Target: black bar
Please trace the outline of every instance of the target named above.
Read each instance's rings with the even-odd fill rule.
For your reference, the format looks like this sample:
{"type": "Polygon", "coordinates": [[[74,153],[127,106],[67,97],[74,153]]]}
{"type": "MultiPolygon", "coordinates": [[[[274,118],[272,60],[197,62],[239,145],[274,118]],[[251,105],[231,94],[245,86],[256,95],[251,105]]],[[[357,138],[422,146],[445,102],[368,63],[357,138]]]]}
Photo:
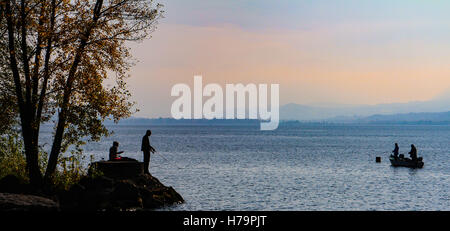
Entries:
{"type": "Polygon", "coordinates": [[[322,212],[308,212],[246,211],[148,211],[144,212],[100,212],[96,213],[88,212],[23,213],[0,213],[0,219],[3,224],[14,221],[12,227],[23,225],[16,220],[23,220],[25,225],[32,223],[45,228],[48,223],[55,223],[62,231],[66,228],[109,230],[172,230],[195,231],[214,230],[247,231],[280,230],[315,230],[319,228],[338,228],[364,230],[369,228],[373,229],[398,228],[402,230],[430,224],[434,225],[448,221],[450,217],[450,212],[322,212]]]}

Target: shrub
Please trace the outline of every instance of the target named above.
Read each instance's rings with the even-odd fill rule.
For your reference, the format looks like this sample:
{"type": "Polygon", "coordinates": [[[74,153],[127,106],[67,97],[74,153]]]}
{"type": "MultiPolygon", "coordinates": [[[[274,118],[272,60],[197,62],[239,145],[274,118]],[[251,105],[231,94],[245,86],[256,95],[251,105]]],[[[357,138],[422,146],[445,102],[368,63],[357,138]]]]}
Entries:
{"type": "Polygon", "coordinates": [[[58,187],[63,188],[67,190],[71,187],[70,186],[78,182],[82,177],[87,175],[87,170],[82,164],[82,160],[84,160],[84,157],[81,152],[77,153],[72,152],[71,155],[66,157],[62,156],[58,159],[58,163],[59,167],[55,173],[53,177],[53,183],[58,187]]]}
{"type": "Polygon", "coordinates": [[[7,134],[0,136],[0,179],[7,175],[13,175],[17,177],[25,182],[29,182],[28,175],[26,169],[26,161],[25,156],[23,150],[23,144],[19,138],[18,134],[13,133],[7,134]]]}
{"type": "MultiPolygon", "coordinates": [[[[26,167],[26,159],[24,153],[24,149],[22,141],[17,133],[12,133],[0,136],[0,179],[8,175],[14,175],[24,182],[29,182],[28,173],[26,167]]],[[[69,156],[61,156],[58,160],[58,167],[52,179],[55,186],[59,188],[68,189],[74,184],[78,182],[82,177],[87,175],[87,169],[82,163],[85,157],[84,156],[81,149],[78,148],[71,152],[69,156]]],[[[44,173],[47,165],[48,155],[45,151],[40,150],[39,155],[39,163],[42,173],[44,173]]],[[[94,175],[101,175],[101,173],[94,173],[94,175]]]]}

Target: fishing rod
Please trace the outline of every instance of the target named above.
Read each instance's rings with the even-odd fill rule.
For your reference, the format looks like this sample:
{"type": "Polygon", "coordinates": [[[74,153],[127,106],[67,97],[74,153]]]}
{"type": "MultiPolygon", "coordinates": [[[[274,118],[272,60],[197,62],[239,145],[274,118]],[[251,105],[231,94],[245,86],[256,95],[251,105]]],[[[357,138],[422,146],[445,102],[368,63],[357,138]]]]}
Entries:
{"type": "MultiPolygon", "coordinates": [[[[161,156],[165,161],[170,162],[170,161],[163,156],[164,155],[158,155],[161,156]]],[[[177,167],[179,169],[185,169],[181,167],[180,167],[175,163],[172,164],[176,166],[174,167],[177,167]]],[[[155,154],[156,154],[156,150],[155,152],[152,153],[155,154]]]]}

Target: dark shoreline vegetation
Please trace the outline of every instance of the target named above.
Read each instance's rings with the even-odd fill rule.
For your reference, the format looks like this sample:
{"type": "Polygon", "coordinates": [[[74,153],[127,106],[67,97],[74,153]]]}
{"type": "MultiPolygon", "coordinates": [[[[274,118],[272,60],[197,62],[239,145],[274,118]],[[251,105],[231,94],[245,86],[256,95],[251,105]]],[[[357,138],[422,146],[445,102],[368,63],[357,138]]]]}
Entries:
{"type": "Polygon", "coordinates": [[[120,174],[106,174],[102,171],[96,169],[92,163],[90,168],[83,168],[76,156],[61,158],[59,165],[62,166],[56,173],[53,180],[54,184],[45,188],[36,188],[31,185],[25,169],[26,162],[23,153],[23,147],[18,136],[2,137],[0,144],[0,211],[111,211],[134,210],[147,210],[185,202],[183,198],[171,187],[164,186],[157,178],[142,172],[132,173],[125,171],[119,171],[120,174]]]}
{"type": "MultiPolygon", "coordinates": [[[[69,1],[53,0],[49,1],[1,1],[0,8],[0,105],[2,109],[0,116],[0,191],[23,194],[0,194],[1,209],[14,208],[16,202],[17,209],[33,209],[33,201],[47,203],[46,199],[23,195],[30,194],[48,197],[60,203],[62,209],[66,208],[68,198],[81,206],[86,201],[93,202],[91,195],[114,193],[128,187],[140,192],[132,194],[141,201],[137,207],[148,208],[170,203],[168,188],[161,184],[155,177],[145,176],[137,182],[134,178],[117,180],[103,176],[91,175],[80,163],[84,156],[82,148],[86,141],[97,142],[103,137],[111,134],[104,124],[105,119],[111,119],[116,122],[133,114],[136,110],[134,102],[130,101],[131,94],[127,87],[128,72],[134,63],[128,42],[138,42],[147,39],[155,29],[159,19],[163,17],[163,5],[150,1],[105,1],[101,0],[89,1],[69,1]],[[41,125],[52,123],[54,131],[48,152],[44,151],[39,139],[41,125]],[[110,185],[104,189],[92,188],[82,182],[102,180],[110,185]],[[77,195],[85,195],[80,198],[73,196],[61,196],[74,191],[78,184],[77,195]],[[116,81],[106,86],[105,81],[112,77],[116,81]],[[28,207],[20,207],[20,201],[31,203],[28,207]]],[[[118,202],[105,207],[126,209],[118,201],[125,200],[113,196],[110,200],[118,202]]]]}

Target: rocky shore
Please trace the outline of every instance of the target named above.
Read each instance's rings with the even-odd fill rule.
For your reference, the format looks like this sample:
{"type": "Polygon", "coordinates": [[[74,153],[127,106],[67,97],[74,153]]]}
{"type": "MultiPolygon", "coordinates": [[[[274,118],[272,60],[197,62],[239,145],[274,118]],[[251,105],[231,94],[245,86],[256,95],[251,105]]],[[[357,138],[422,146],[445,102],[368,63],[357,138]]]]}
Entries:
{"type": "Polygon", "coordinates": [[[105,174],[98,176],[85,176],[78,183],[71,186],[69,190],[63,190],[55,191],[50,194],[33,192],[28,185],[21,183],[19,179],[11,175],[0,179],[0,211],[121,211],[128,210],[135,211],[153,209],[176,204],[183,203],[184,199],[172,187],[168,187],[164,185],[156,178],[149,174],[143,173],[139,164],[121,163],[113,163],[103,162],[98,164],[109,174],[105,174]]]}
{"type": "Polygon", "coordinates": [[[0,211],[58,211],[59,207],[57,203],[50,199],[43,197],[39,196],[22,194],[8,193],[0,193],[0,211]]]}
{"type": "Polygon", "coordinates": [[[116,179],[103,176],[93,178],[89,177],[83,178],[79,183],[74,185],[67,191],[60,194],[59,198],[59,202],[61,210],[92,210],[96,211],[121,210],[129,210],[152,209],[184,202],[183,198],[171,187],[166,187],[156,178],[148,174],[141,174],[139,175],[125,179],[116,179]]]}

